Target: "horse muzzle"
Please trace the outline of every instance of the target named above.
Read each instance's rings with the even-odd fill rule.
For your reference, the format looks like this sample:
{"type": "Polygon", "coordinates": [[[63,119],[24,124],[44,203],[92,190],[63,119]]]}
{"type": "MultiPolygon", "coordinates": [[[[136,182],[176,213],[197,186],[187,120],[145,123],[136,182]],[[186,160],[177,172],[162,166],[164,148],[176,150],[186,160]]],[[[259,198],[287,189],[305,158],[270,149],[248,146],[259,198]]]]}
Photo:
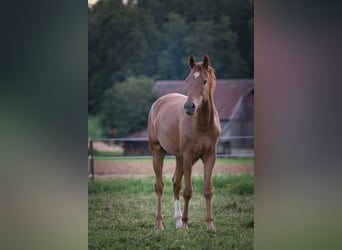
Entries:
{"type": "Polygon", "coordinates": [[[194,114],[195,110],[195,104],[191,102],[187,102],[184,104],[184,108],[186,112],[186,114],[192,116],[194,114]]]}

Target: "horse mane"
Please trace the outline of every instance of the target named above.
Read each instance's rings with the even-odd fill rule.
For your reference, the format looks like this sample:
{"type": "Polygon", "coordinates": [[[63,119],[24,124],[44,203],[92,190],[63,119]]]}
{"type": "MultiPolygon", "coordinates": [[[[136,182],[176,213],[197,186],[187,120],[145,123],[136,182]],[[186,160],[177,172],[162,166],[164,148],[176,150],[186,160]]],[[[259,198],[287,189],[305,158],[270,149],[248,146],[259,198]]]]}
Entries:
{"type": "Polygon", "coordinates": [[[208,68],[209,75],[210,91],[210,92],[213,97],[215,91],[216,85],[216,72],[215,68],[211,67],[210,65],[208,68]]]}

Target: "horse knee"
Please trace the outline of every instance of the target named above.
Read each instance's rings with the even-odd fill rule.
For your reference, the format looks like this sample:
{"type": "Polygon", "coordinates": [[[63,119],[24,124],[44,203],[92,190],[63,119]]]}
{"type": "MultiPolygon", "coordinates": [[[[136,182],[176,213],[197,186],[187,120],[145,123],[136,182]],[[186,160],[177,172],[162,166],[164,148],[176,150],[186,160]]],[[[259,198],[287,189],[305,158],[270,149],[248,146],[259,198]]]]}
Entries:
{"type": "Polygon", "coordinates": [[[211,188],[209,189],[205,189],[203,193],[205,198],[207,199],[211,199],[213,195],[213,192],[211,188]]]}
{"type": "Polygon", "coordinates": [[[162,194],[163,192],[164,187],[164,183],[162,182],[160,183],[155,183],[155,192],[158,194],[162,194]]]}
{"type": "Polygon", "coordinates": [[[192,188],[185,188],[184,191],[183,196],[185,200],[190,200],[192,196],[192,188]]]}

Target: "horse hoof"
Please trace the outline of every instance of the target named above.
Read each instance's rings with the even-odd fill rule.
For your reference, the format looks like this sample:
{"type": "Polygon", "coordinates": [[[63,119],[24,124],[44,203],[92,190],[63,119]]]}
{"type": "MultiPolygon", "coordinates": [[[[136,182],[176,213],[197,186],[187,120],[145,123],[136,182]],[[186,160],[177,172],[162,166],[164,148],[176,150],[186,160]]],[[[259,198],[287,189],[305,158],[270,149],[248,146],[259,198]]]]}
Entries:
{"type": "Polygon", "coordinates": [[[212,223],[208,223],[207,226],[207,230],[216,232],[216,229],[213,223],[211,222],[212,223]]]}
{"type": "Polygon", "coordinates": [[[164,228],[162,223],[157,223],[155,227],[156,230],[163,230],[164,228]]]}
{"type": "Polygon", "coordinates": [[[178,218],[177,220],[176,218],[176,229],[180,229],[182,226],[182,220],[178,218]]]}
{"type": "Polygon", "coordinates": [[[188,230],[188,225],[185,223],[183,223],[180,229],[184,230],[188,230]]]}

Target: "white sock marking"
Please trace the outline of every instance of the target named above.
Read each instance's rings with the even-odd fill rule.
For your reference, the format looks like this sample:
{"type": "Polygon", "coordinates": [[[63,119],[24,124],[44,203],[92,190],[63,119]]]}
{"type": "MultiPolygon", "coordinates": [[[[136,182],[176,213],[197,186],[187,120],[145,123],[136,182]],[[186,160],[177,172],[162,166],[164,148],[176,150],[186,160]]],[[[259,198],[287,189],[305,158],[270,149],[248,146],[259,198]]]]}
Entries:
{"type": "Polygon", "coordinates": [[[175,212],[174,213],[174,217],[176,220],[176,229],[181,228],[182,226],[182,214],[181,209],[180,202],[179,200],[175,200],[174,203],[175,212]]]}

